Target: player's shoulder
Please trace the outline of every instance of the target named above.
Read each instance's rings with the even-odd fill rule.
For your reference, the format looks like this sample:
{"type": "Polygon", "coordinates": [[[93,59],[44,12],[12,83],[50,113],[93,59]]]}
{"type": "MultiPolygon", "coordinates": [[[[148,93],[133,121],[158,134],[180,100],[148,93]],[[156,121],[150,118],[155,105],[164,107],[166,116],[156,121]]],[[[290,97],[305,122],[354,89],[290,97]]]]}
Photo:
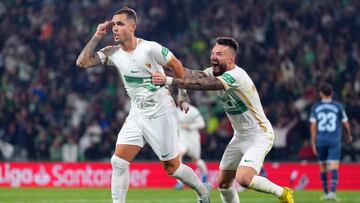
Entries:
{"type": "Polygon", "coordinates": [[[140,38],[138,38],[138,44],[142,46],[149,47],[157,46],[161,46],[158,42],[147,40],[140,38]]]}
{"type": "Polygon", "coordinates": [[[316,101],[316,102],[312,104],[312,109],[314,110],[319,106],[324,103],[321,101],[316,101]]]}
{"type": "Polygon", "coordinates": [[[337,108],[342,109],[344,108],[344,105],[341,103],[335,100],[332,101],[333,105],[335,105],[337,108]]]}
{"type": "Polygon", "coordinates": [[[101,50],[104,54],[108,56],[111,55],[118,50],[121,49],[120,45],[111,45],[107,46],[101,49],[101,50]]]}
{"type": "Polygon", "coordinates": [[[245,70],[238,66],[234,66],[236,67],[231,70],[224,72],[221,76],[222,79],[229,84],[238,83],[241,81],[244,81],[244,79],[248,79],[246,80],[251,81],[250,77],[248,75],[245,70]]]}

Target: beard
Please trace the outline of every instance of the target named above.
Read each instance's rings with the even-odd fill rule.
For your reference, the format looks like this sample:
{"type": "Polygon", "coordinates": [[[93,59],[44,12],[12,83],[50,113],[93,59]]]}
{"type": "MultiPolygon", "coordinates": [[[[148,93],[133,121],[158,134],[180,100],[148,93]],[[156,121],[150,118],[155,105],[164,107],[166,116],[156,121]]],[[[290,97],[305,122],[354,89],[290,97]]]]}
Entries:
{"type": "Polygon", "coordinates": [[[219,63],[219,64],[215,66],[213,64],[213,75],[216,77],[221,75],[226,71],[227,67],[227,66],[228,65],[224,64],[219,63]]]}

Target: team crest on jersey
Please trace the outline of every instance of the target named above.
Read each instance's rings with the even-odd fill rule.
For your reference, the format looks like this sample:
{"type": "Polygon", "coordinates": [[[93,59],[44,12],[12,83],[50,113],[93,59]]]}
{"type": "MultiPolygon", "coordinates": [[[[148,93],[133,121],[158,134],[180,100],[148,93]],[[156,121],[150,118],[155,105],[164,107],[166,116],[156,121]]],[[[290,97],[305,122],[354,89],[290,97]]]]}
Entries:
{"type": "Polygon", "coordinates": [[[229,73],[225,73],[221,76],[223,80],[229,84],[233,84],[235,81],[235,80],[229,73]]]}
{"type": "Polygon", "coordinates": [[[151,64],[150,63],[146,63],[145,66],[150,69],[151,69],[151,64]]]}

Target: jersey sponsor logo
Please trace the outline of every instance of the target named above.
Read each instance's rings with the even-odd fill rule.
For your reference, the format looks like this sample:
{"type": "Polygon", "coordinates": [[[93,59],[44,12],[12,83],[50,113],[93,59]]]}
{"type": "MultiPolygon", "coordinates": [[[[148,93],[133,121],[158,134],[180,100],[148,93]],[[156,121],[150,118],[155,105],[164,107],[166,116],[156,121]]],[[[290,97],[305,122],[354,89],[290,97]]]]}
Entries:
{"type": "Polygon", "coordinates": [[[221,76],[224,81],[229,84],[232,84],[236,81],[235,80],[229,73],[225,73],[221,76]]]}
{"type": "Polygon", "coordinates": [[[248,163],[249,162],[254,162],[251,160],[246,159],[243,161],[248,163]]]}
{"type": "Polygon", "coordinates": [[[168,55],[169,51],[166,47],[162,47],[162,49],[161,54],[165,57],[168,55]]]}

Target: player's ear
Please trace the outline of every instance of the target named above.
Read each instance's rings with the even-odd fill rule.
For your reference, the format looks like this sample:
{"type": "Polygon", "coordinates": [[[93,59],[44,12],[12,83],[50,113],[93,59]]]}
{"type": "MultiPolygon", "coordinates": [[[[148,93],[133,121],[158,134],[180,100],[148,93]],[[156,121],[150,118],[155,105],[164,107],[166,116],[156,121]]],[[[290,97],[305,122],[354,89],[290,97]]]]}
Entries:
{"type": "Polygon", "coordinates": [[[136,23],[132,23],[131,26],[133,32],[135,32],[136,28],[136,23]]]}

